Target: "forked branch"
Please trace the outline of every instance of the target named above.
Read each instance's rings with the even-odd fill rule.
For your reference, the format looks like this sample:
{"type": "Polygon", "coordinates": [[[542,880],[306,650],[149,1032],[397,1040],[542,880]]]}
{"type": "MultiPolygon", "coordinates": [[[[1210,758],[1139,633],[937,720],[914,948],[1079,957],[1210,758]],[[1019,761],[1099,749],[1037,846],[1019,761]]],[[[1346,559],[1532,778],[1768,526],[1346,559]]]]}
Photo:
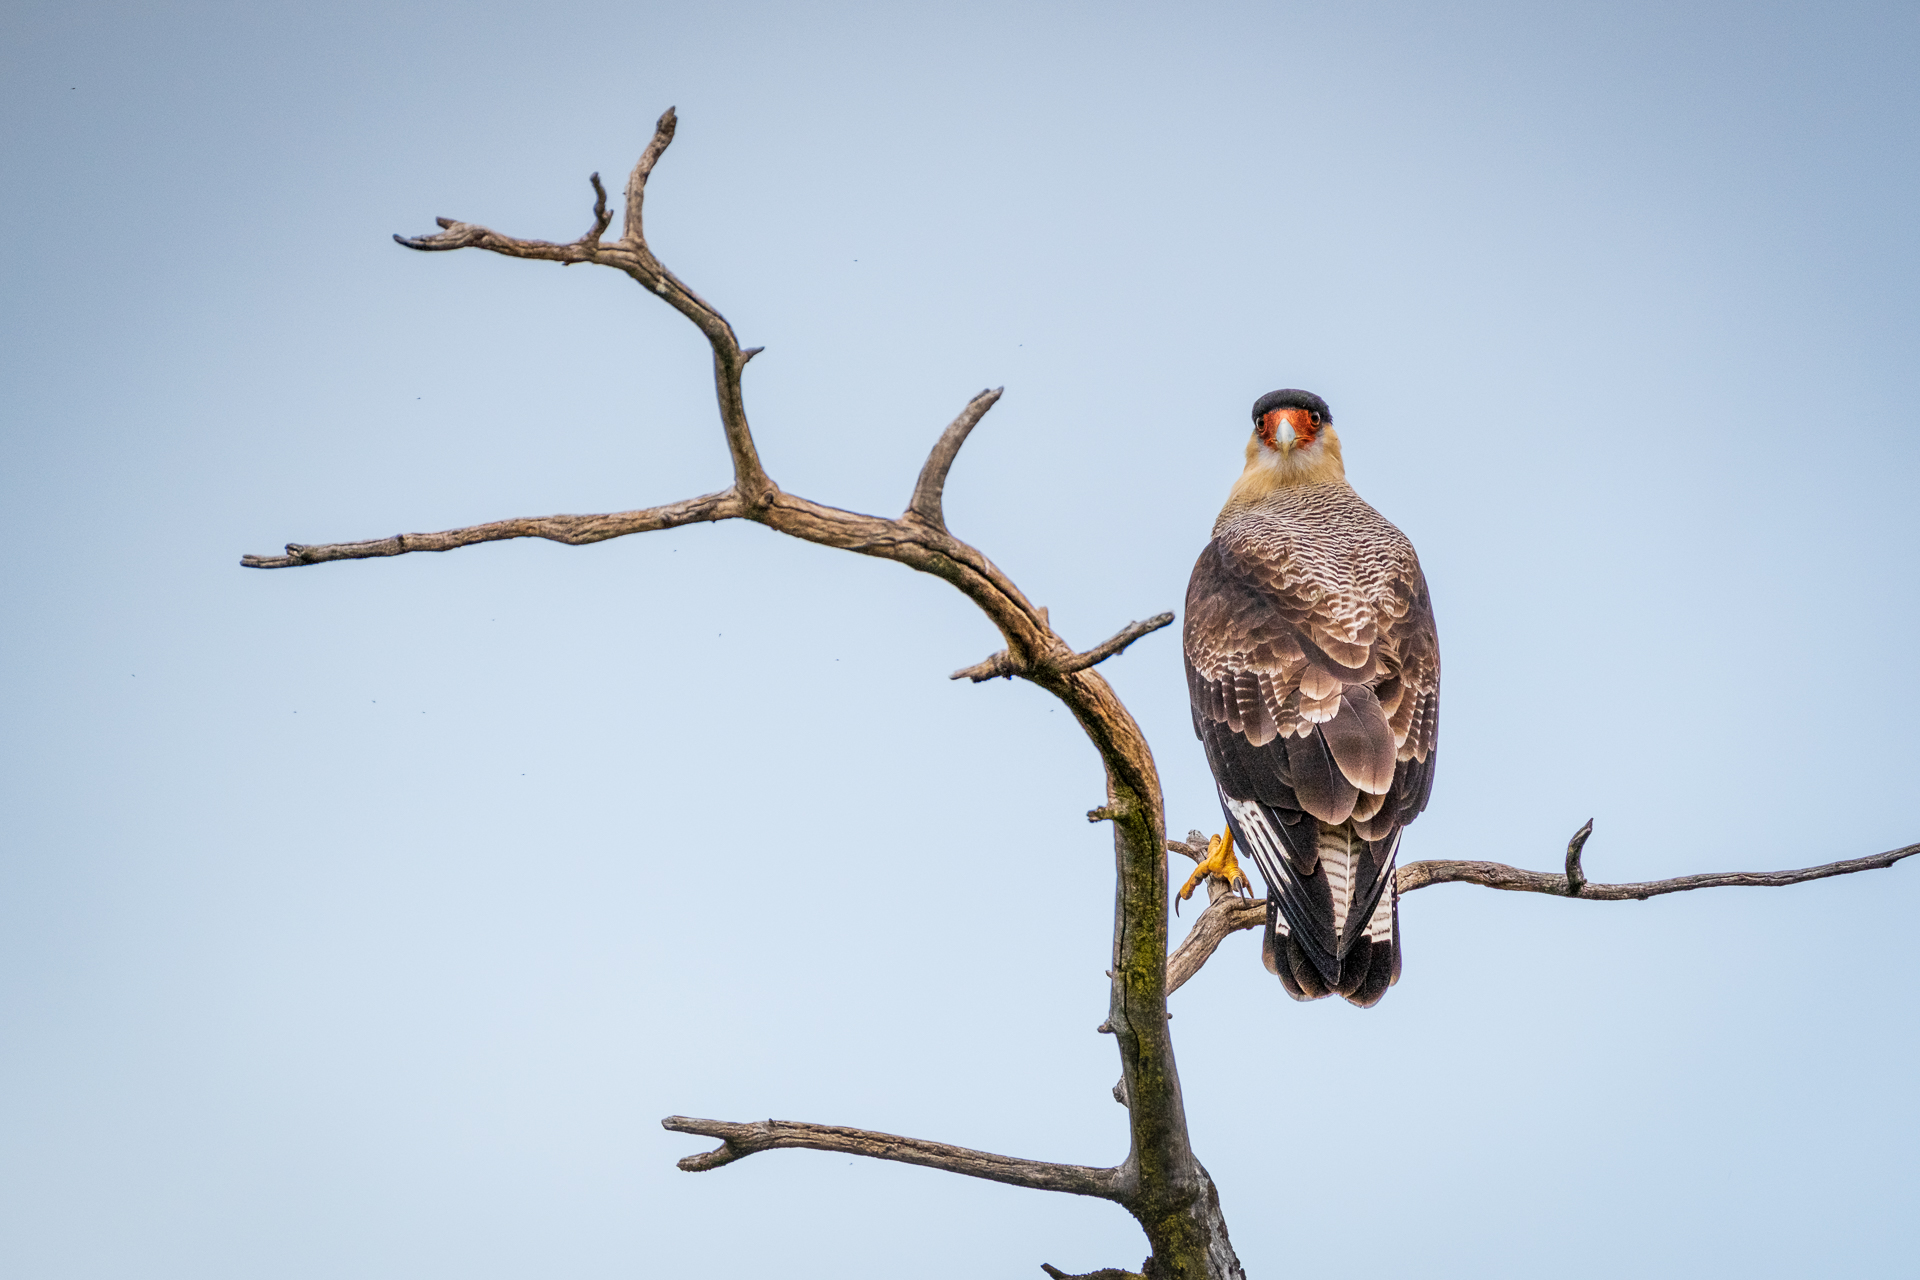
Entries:
{"type": "Polygon", "coordinates": [[[622,238],[608,244],[600,239],[606,228],[604,187],[593,178],[597,196],[594,227],[578,240],[564,244],[506,236],[484,227],[446,218],[435,219],[442,231],[419,237],[394,236],[395,242],[412,249],[429,252],[476,248],[510,257],[560,262],[564,265],[588,262],[619,269],[692,321],[712,346],[720,414],[735,474],[735,490],[751,508],[766,502],[774,489],[757,456],[740,391],[739,374],[757,349],[742,350],[727,320],[665,267],[645,241],[642,214],[646,185],[650,174],[672,140],[678,124],[675,111],[670,107],[658,120],[654,134],[628,178],[622,238]]]}
{"type": "Polygon", "coordinates": [[[1173,612],[1164,612],[1146,620],[1132,623],[1108,640],[1088,651],[1075,655],[1059,666],[1060,672],[1067,673],[1084,670],[1122,652],[1138,639],[1170,625],[1175,619],[1173,612]]]}
{"type": "Polygon", "coordinates": [[[976,425],[1002,396],[1005,388],[993,388],[977,394],[940,436],[923,466],[907,508],[908,514],[942,530],[946,529],[943,508],[944,489],[949,472],[962,446],[976,425]]]}
{"type": "Polygon", "coordinates": [[[1176,616],[1170,612],[1164,612],[1146,620],[1132,623],[1107,641],[1083,653],[1060,655],[1051,653],[1040,658],[1023,660],[1012,656],[1008,650],[1000,650],[981,662],[954,672],[949,679],[968,679],[977,684],[995,678],[1010,678],[1015,675],[1029,675],[1036,665],[1043,665],[1053,675],[1063,675],[1084,670],[1120,653],[1138,639],[1171,624],[1176,616]]]}

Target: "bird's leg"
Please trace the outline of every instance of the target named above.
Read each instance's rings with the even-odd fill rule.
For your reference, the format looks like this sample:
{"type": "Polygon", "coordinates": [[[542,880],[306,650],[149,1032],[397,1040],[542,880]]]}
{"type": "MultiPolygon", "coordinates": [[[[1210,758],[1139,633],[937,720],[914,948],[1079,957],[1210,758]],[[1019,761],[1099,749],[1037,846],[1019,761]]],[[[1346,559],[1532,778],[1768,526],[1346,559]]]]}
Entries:
{"type": "Polygon", "coordinates": [[[1208,876],[1219,876],[1230,889],[1243,890],[1251,897],[1250,884],[1240,867],[1233,852],[1232,832],[1230,828],[1223,834],[1209,837],[1207,856],[1200,862],[1178,893],[1175,904],[1176,915],[1179,902],[1187,900],[1198,885],[1204,882],[1208,876]]]}

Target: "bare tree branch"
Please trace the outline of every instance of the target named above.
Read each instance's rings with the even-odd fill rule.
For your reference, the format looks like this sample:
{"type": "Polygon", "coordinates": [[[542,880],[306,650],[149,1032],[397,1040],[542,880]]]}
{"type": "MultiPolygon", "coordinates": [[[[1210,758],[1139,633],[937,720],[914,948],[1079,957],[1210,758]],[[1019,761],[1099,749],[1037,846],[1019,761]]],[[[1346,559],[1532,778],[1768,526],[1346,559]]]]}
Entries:
{"type": "Polygon", "coordinates": [[[1169,852],[1179,853],[1197,863],[1202,861],[1208,856],[1208,836],[1198,829],[1190,829],[1187,839],[1183,841],[1170,838],[1165,842],[1169,852]]]}
{"type": "Polygon", "coordinates": [[[643,213],[645,186],[653,169],[671,142],[677,129],[677,115],[674,107],[669,107],[657,121],[655,132],[630,174],[625,194],[623,239],[634,244],[644,244],[643,213]]]}
{"type": "Polygon", "coordinates": [[[1170,995],[1197,973],[1227,936],[1236,931],[1264,927],[1267,907],[1264,899],[1250,900],[1228,892],[1215,897],[1196,920],[1185,938],[1168,960],[1167,988],[1170,995]]]}
{"type": "Polygon", "coordinates": [[[580,238],[584,242],[597,245],[600,241],[611,221],[611,213],[607,204],[607,194],[597,171],[590,175],[590,182],[596,194],[593,226],[580,238]]]}
{"type": "MultiPolygon", "coordinates": [[[[1233,932],[1263,926],[1265,919],[1266,905],[1264,899],[1250,900],[1242,896],[1220,875],[1208,875],[1209,906],[1195,921],[1185,938],[1169,958],[1167,980],[1169,995],[1189,980],[1208,960],[1223,940],[1233,932]]],[[[1167,839],[1166,846],[1169,851],[1179,853],[1198,863],[1207,859],[1209,851],[1207,835],[1197,829],[1190,830],[1186,840],[1167,839]]]]}
{"type": "Polygon", "coordinates": [[[477,543],[531,537],[576,545],[689,524],[735,518],[743,514],[743,505],[730,490],[652,508],[618,513],[510,519],[434,533],[399,534],[388,538],[336,544],[308,545],[289,543],[283,556],[243,556],[242,566],[267,569],[293,567],[342,560],[385,557],[423,551],[442,552],[477,543]]]}
{"type": "MultiPolygon", "coordinates": [[[[472,247],[511,257],[572,263],[592,262],[621,270],[691,320],[707,338],[713,350],[717,398],[735,477],[735,489],[750,509],[769,501],[774,488],[758,458],[745,412],[739,377],[752,353],[743,351],[726,319],[661,263],[644,239],[642,212],[646,180],[672,140],[678,124],[671,107],[659,119],[655,132],[628,180],[623,237],[607,245],[594,234],[567,244],[509,237],[479,226],[439,217],[442,232],[420,237],[393,236],[398,244],[421,251],[442,251],[472,247]]],[[[596,208],[596,228],[603,230],[596,208]]]]}
{"type": "MultiPolygon", "coordinates": [[[[1132,623],[1113,637],[1085,653],[1073,654],[1062,659],[1047,658],[1046,665],[1053,674],[1062,675],[1084,670],[1121,652],[1139,638],[1170,625],[1176,617],[1172,612],[1164,612],[1144,621],[1132,623]]],[[[1033,665],[1021,662],[1002,649],[981,662],[954,672],[950,680],[968,679],[975,683],[993,679],[1029,674],[1033,665]]]]}
{"type": "Polygon", "coordinates": [[[1593,830],[1593,821],[1591,817],[1570,839],[1566,850],[1565,875],[1570,895],[1577,895],[1586,882],[1581,863],[1583,849],[1593,830]]]}
{"type": "MultiPolygon", "coordinates": [[[[1508,891],[1530,892],[1595,901],[1641,900],[1670,893],[1717,887],[1782,887],[1864,871],[1888,868],[1920,851],[1919,843],[1871,856],[1787,871],[1703,873],[1650,882],[1602,884],[1587,881],[1579,863],[1593,826],[1590,819],[1570,840],[1567,853],[1568,875],[1531,871],[1500,863],[1480,861],[1422,860],[1397,869],[1395,888],[1402,895],[1436,884],[1459,882],[1508,891]]],[[[1250,901],[1233,896],[1216,876],[1207,883],[1212,901],[1168,960],[1168,994],[1189,980],[1207,962],[1224,938],[1234,932],[1265,927],[1265,901],[1250,901]]],[[[1199,861],[1206,853],[1203,833],[1194,830],[1186,841],[1168,840],[1167,848],[1199,861]]]]}
{"type": "Polygon", "coordinates": [[[943,493],[949,471],[960,449],[975,426],[1002,396],[1004,387],[982,391],[974,397],[937,440],[922,468],[906,512],[944,531],[946,527],[943,510],[943,493]]]}
{"type": "Polygon", "coordinates": [[[1170,625],[1176,619],[1173,612],[1163,612],[1143,621],[1132,623],[1107,641],[1060,664],[1059,669],[1063,674],[1086,669],[1122,652],[1134,642],[1146,635],[1170,625]]]}
{"type": "Polygon", "coordinates": [[[1520,869],[1501,863],[1476,861],[1426,860],[1412,863],[1398,870],[1396,886],[1401,894],[1442,883],[1463,882],[1506,891],[1530,892],[1595,901],[1640,900],[1671,893],[1718,887],[1782,887],[1838,876],[1889,867],[1920,852],[1920,844],[1912,844],[1880,854],[1786,871],[1701,873],[1648,882],[1605,884],[1582,880],[1571,893],[1568,876],[1520,869]]]}
{"type": "Polygon", "coordinates": [[[1088,1273],[1070,1274],[1048,1264],[1042,1263],[1040,1268],[1053,1280],[1147,1280],[1144,1275],[1118,1268],[1104,1268],[1088,1273]]]}
{"type": "Polygon", "coordinates": [[[1124,1197],[1127,1182],[1121,1169],[1051,1163],[1004,1156],[946,1144],[860,1129],[775,1120],[742,1124],[672,1115],[661,1122],[667,1130],[721,1139],[722,1145],[713,1151],[680,1159],[677,1167],[690,1172],[708,1171],[761,1151],[790,1148],[819,1150],[912,1164],[1033,1189],[1115,1199],[1124,1197]]]}

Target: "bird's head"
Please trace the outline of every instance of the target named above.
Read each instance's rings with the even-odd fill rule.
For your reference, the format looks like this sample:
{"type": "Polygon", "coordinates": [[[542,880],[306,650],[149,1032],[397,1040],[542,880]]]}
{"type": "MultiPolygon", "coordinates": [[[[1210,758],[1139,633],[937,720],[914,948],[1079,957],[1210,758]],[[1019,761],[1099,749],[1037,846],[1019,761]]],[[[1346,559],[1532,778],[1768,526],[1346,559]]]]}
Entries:
{"type": "Polygon", "coordinates": [[[1339,439],[1333,428],[1330,410],[1323,398],[1299,389],[1282,389],[1261,396],[1252,407],[1253,431],[1246,448],[1246,469],[1234,489],[1234,500],[1251,501],[1281,486],[1344,480],[1344,466],[1339,439]]]}

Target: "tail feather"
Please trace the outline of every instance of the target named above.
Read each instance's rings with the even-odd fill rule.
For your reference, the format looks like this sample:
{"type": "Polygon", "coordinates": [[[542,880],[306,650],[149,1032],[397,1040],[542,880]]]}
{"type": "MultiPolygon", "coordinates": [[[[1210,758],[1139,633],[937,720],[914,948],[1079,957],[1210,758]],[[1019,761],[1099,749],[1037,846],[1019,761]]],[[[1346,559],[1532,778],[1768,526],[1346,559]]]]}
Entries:
{"type": "MultiPolygon", "coordinates": [[[[1370,1007],[1379,1001],[1393,982],[1398,947],[1397,939],[1383,944],[1373,943],[1365,944],[1368,955],[1368,968],[1364,979],[1351,994],[1343,993],[1350,1002],[1362,1008],[1370,1007]]],[[[1350,964],[1357,956],[1349,957],[1350,964]]]]}
{"type": "Polygon", "coordinates": [[[1303,872],[1292,845],[1303,841],[1279,838],[1286,828],[1280,813],[1258,802],[1230,801],[1222,794],[1229,822],[1243,846],[1251,851],[1268,887],[1267,925],[1262,947],[1263,961],[1294,999],[1311,1000],[1337,993],[1362,1008],[1375,1004],[1398,979],[1401,966],[1394,873],[1400,829],[1395,828],[1376,839],[1367,839],[1352,821],[1329,825],[1302,814],[1302,822],[1316,833],[1312,870],[1303,872]]]}
{"type": "Polygon", "coordinates": [[[1306,1001],[1312,999],[1294,976],[1293,968],[1288,952],[1288,927],[1279,912],[1278,899],[1270,895],[1267,900],[1267,919],[1262,939],[1262,961],[1265,967],[1278,978],[1287,994],[1296,1001],[1306,1001]]]}
{"type": "Polygon", "coordinates": [[[1402,955],[1401,936],[1398,918],[1396,889],[1393,893],[1392,911],[1390,925],[1392,932],[1391,970],[1389,980],[1389,985],[1397,984],[1401,976],[1402,964],[1402,955]]]}
{"type": "Polygon", "coordinates": [[[1349,955],[1347,963],[1354,963],[1365,954],[1367,970],[1364,978],[1351,994],[1342,992],[1352,1003],[1364,1008],[1376,1004],[1399,978],[1401,949],[1397,920],[1397,894],[1390,887],[1378,905],[1370,922],[1366,940],[1349,955]]]}
{"type": "Polygon", "coordinates": [[[1307,1000],[1317,1000],[1325,997],[1331,993],[1322,975],[1315,964],[1295,939],[1289,937],[1282,940],[1285,957],[1293,982],[1302,992],[1301,998],[1307,1000]]]}

